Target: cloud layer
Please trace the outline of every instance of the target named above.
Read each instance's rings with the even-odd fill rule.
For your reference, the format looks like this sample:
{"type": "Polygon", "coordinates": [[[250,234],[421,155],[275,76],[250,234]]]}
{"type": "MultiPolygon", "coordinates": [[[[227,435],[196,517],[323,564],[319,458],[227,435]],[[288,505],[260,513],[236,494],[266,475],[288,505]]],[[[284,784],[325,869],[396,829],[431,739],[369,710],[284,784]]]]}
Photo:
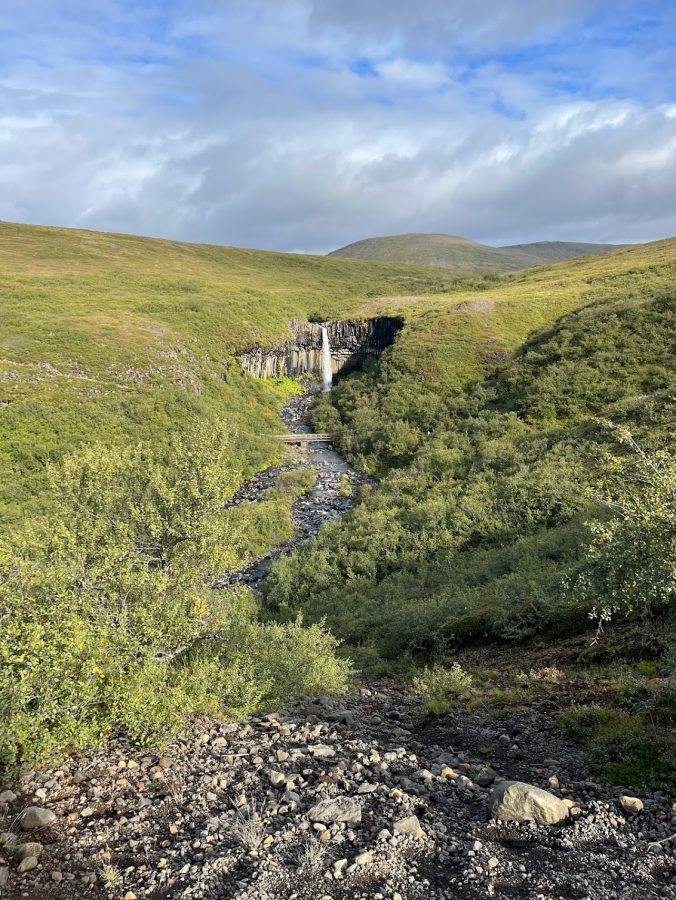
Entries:
{"type": "Polygon", "coordinates": [[[672,49],[676,30],[670,2],[617,2],[565,0],[553,5],[529,0],[417,0],[339,0],[234,0],[169,0],[140,4],[119,0],[27,0],[16,10],[0,12],[0,32],[5,50],[0,68],[0,218],[285,250],[323,252],[364,236],[411,231],[446,231],[497,244],[539,239],[642,241],[676,233],[676,75],[672,49]]]}

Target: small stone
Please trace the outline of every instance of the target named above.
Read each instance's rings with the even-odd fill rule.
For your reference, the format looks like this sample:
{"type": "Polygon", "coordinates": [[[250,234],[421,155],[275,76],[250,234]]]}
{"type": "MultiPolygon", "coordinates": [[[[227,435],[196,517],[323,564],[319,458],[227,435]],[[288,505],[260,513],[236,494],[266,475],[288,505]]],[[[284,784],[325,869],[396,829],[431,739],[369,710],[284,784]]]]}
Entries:
{"type": "Polygon", "coordinates": [[[371,851],[365,851],[355,856],[354,862],[356,865],[361,866],[371,863],[373,859],[373,855],[371,851]]]}
{"type": "Polygon", "coordinates": [[[27,808],[24,812],[21,818],[21,826],[23,830],[28,830],[44,828],[49,826],[56,820],[56,816],[54,812],[50,810],[33,806],[27,808]]]}
{"type": "Polygon", "coordinates": [[[17,853],[18,859],[23,860],[31,856],[39,858],[42,853],[43,849],[42,844],[35,842],[28,842],[30,843],[21,844],[18,849],[17,853]]]}
{"type": "Polygon", "coordinates": [[[158,765],[164,769],[168,769],[172,767],[173,761],[167,757],[163,757],[159,759],[158,765]]]}
{"type": "Polygon", "coordinates": [[[477,784],[482,787],[487,787],[494,783],[497,776],[497,773],[490,767],[484,767],[479,772],[475,779],[477,784]]]}
{"type": "Polygon", "coordinates": [[[640,799],[626,795],[622,795],[619,802],[623,810],[627,813],[633,815],[638,815],[644,810],[644,804],[640,799]]]}
{"type": "Polygon", "coordinates": [[[63,875],[60,871],[56,870],[51,872],[51,880],[55,882],[61,882],[63,879],[63,875]]]}
{"type": "Polygon", "coordinates": [[[268,777],[271,785],[276,788],[281,788],[285,786],[286,782],[286,776],[281,772],[273,770],[268,773],[268,777]]]}
{"type": "Polygon", "coordinates": [[[412,815],[399,820],[394,823],[393,830],[395,834],[409,835],[417,839],[422,839],[424,836],[424,832],[416,815],[412,815]]]}
{"type": "Polygon", "coordinates": [[[496,857],[492,857],[488,860],[487,865],[489,869],[491,869],[495,868],[499,865],[499,861],[496,857]]]}
{"type": "Polygon", "coordinates": [[[548,783],[549,788],[553,790],[558,790],[560,787],[560,783],[558,778],[555,774],[549,778],[548,783]]]}
{"type": "Polygon", "coordinates": [[[6,790],[0,793],[0,804],[10,804],[17,799],[17,795],[10,790],[6,790]]]}
{"type": "Polygon", "coordinates": [[[341,878],[344,874],[347,868],[348,864],[348,860],[344,858],[336,861],[333,866],[333,874],[335,878],[341,878]]]}
{"type": "Polygon", "coordinates": [[[359,786],[357,793],[360,794],[366,794],[374,792],[377,790],[377,785],[369,783],[364,783],[359,786]]]}
{"type": "Polygon", "coordinates": [[[94,815],[94,809],[90,806],[86,806],[86,807],[82,809],[80,814],[82,818],[86,818],[90,817],[94,815]]]}
{"type": "Polygon", "coordinates": [[[330,799],[323,800],[310,809],[307,814],[310,821],[326,824],[344,822],[348,824],[360,824],[362,815],[361,808],[356,801],[348,797],[339,797],[334,800],[330,799]]]}
{"type": "Polygon", "coordinates": [[[18,872],[22,874],[35,868],[38,866],[38,858],[35,856],[26,856],[21,862],[18,867],[18,872]]]}
{"type": "Polygon", "coordinates": [[[0,888],[3,888],[8,883],[9,875],[9,871],[8,867],[0,867],[0,888]]]}
{"type": "Polygon", "coordinates": [[[310,753],[313,757],[321,759],[335,757],[335,750],[329,746],[324,744],[310,745],[308,749],[310,753]]]}

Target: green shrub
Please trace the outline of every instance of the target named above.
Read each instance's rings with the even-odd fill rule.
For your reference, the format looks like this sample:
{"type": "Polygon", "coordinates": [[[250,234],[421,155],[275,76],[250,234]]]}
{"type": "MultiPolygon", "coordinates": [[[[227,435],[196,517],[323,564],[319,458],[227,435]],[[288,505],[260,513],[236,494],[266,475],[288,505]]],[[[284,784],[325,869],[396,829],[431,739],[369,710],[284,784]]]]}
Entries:
{"type": "Polygon", "coordinates": [[[578,587],[586,597],[596,602],[591,614],[601,622],[609,621],[613,616],[645,616],[669,605],[676,596],[676,456],[665,449],[652,453],[644,452],[626,428],[612,429],[621,445],[629,448],[630,457],[604,454],[603,492],[595,495],[611,512],[611,519],[590,522],[593,539],[586,552],[586,563],[578,581],[578,587]]]}
{"type": "Polygon", "coordinates": [[[452,697],[465,692],[472,687],[472,676],[463,670],[456,661],[449,669],[438,664],[431,668],[426,668],[421,675],[416,677],[413,682],[414,692],[423,699],[431,712],[440,713],[449,707],[452,697]]]}
{"type": "Polygon", "coordinates": [[[596,773],[605,780],[639,789],[676,789],[675,767],[676,759],[676,749],[666,733],[657,731],[643,718],[614,707],[593,706],[573,706],[561,713],[558,722],[565,734],[583,747],[590,762],[596,773]]]}
{"type": "MultiPolygon", "coordinates": [[[[211,591],[209,582],[238,562],[239,534],[223,510],[239,479],[228,464],[230,432],[225,423],[209,426],[199,423],[158,460],[149,446],[88,448],[50,471],[56,511],[48,518],[30,521],[0,545],[0,760],[5,766],[21,758],[41,760],[51,753],[92,743],[114,728],[123,727],[138,741],[157,744],[174,732],[191,712],[238,716],[297,697],[299,692],[338,691],[345,687],[350,666],[335,656],[336,642],[317,624],[305,630],[299,622],[269,626],[258,621],[258,608],[246,590],[211,591]]],[[[292,497],[307,481],[290,477],[281,489],[292,497]]]]}

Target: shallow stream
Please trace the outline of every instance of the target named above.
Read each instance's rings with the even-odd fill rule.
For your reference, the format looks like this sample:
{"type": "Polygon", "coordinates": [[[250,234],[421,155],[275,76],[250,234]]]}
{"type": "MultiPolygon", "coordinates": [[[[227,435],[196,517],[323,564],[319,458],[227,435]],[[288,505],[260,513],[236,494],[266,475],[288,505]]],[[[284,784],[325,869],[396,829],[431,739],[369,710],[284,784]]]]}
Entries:
{"type": "MultiPolygon", "coordinates": [[[[281,473],[303,468],[315,468],[317,475],[316,482],[311,492],[294,503],[292,516],[296,531],[292,539],[253,561],[243,569],[230,573],[216,583],[220,587],[235,584],[244,584],[256,590],[268,573],[273,562],[281,555],[290,552],[304,542],[314,538],[323,524],[343,517],[357,501],[360,487],[369,482],[369,478],[353,469],[336,450],[323,443],[308,443],[305,449],[297,451],[299,461],[262,471],[241,487],[231,500],[230,505],[253,504],[263,501],[281,473]],[[344,490],[348,482],[350,491],[344,490]]],[[[313,385],[305,395],[293,398],[283,408],[281,418],[290,431],[301,434],[313,433],[307,421],[307,413],[314,400],[317,388],[313,385]]]]}

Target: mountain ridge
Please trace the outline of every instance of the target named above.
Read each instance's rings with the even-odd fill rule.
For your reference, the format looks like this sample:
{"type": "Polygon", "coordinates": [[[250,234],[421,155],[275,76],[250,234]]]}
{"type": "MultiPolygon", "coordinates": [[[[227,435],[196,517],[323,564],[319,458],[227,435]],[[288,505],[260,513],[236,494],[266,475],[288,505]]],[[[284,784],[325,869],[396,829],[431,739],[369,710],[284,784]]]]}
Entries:
{"type": "Polygon", "coordinates": [[[380,236],[357,241],[330,252],[327,256],[332,257],[408,263],[439,268],[460,269],[498,274],[506,274],[575,257],[587,257],[622,249],[629,245],[619,244],[599,244],[583,242],[544,241],[495,247],[459,236],[440,233],[407,233],[395,235],[380,236]]]}

